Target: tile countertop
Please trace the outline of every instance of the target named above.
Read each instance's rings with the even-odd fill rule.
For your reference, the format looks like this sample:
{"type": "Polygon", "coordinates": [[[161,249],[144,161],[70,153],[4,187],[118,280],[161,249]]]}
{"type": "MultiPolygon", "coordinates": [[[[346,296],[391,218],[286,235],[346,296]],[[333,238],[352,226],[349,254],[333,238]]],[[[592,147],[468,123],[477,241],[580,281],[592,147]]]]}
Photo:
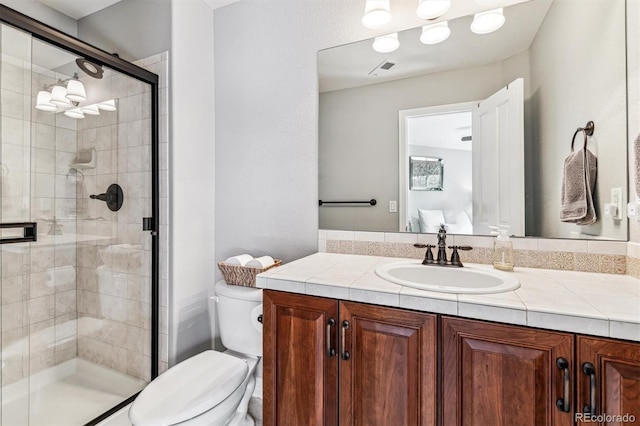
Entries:
{"type": "MultiPolygon", "coordinates": [[[[640,280],[631,276],[556,270],[521,268],[509,273],[516,276],[522,285],[517,290],[501,293],[472,295],[426,291],[398,285],[379,278],[374,272],[376,266],[385,263],[412,260],[398,258],[322,253],[317,253],[272,269],[257,276],[256,287],[415,310],[548,329],[630,340],[640,341],[640,280]]],[[[466,264],[476,268],[494,270],[490,265],[466,264]]]]}

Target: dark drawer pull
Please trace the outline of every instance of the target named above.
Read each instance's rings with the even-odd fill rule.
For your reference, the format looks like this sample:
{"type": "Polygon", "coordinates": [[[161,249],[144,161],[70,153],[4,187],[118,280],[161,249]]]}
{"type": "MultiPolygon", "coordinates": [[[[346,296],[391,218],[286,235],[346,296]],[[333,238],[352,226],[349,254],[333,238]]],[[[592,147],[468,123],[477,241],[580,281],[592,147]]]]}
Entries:
{"type": "Polygon", "coordinates": [[[556,364],[557,368],[563,371],[563,397],[556,400],[556,405],[558,409],[564,412],[570,412],[570,376],[569,365],[568,361],[564,358],[561,357],[557,359],[556,364]]]}

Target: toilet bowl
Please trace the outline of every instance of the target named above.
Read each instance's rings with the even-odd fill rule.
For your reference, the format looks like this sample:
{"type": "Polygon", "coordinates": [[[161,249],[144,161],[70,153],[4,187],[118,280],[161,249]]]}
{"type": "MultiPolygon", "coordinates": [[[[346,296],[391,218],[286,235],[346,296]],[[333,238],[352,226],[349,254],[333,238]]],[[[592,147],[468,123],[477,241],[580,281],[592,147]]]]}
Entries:
{"type": "Polygon", "coordinates": [[[224,352],[207,350],[172,367],[152,381],[138,396],[130,407],[129,418],[134,426],[158,426],[162,425],[199,426],[249,426],[254,425],[254,421],[248,414],[248,404],[255,387],[255,370],[262,354],[262,329],[257,317],[262,314],[262,290],[248,287],[230,286],[223,282],[218,282],[215,287],[216,291],[215,304],[223,344],[229,349],[224,352]]]}

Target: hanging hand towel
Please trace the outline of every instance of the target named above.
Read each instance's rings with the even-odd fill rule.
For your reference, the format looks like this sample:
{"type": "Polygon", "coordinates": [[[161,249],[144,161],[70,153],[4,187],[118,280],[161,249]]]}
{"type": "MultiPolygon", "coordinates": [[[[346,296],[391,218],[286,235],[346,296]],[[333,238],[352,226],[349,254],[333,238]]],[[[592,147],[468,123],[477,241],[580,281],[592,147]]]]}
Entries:
{"type": "Polygon", "coordinates": [[[573,141],[572,144],[572,153],[565,159],[564,166],[564,172],[562,185],[561,218],[563,222],[575,223],[581,225],[587,225],[595,223],[597,218],[593,201],[593,193],[595,185],[597,170],[597,159],[593,153],[586,148],[587,137],[585,132],[584,139],[584,146],[577,151],[573,151],[573,141]]]}

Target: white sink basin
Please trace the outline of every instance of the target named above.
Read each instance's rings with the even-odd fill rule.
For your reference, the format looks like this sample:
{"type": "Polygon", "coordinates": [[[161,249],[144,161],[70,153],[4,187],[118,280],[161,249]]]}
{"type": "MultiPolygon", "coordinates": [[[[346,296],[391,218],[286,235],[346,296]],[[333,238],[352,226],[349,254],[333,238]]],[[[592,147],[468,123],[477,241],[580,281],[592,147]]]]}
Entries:
{"type": "Polygon", "coordinates": [[[422,265],[420,261],[404,261],[380,265],[375,270],[376,275],[385,280],[401,285],[425,290],[450,293],[481,294],[497,293],[515,290],[521,286],[516,277],[506,272],[496,271],[469,266],[465,266],[461,268],[429,265],[422,265]]]}

